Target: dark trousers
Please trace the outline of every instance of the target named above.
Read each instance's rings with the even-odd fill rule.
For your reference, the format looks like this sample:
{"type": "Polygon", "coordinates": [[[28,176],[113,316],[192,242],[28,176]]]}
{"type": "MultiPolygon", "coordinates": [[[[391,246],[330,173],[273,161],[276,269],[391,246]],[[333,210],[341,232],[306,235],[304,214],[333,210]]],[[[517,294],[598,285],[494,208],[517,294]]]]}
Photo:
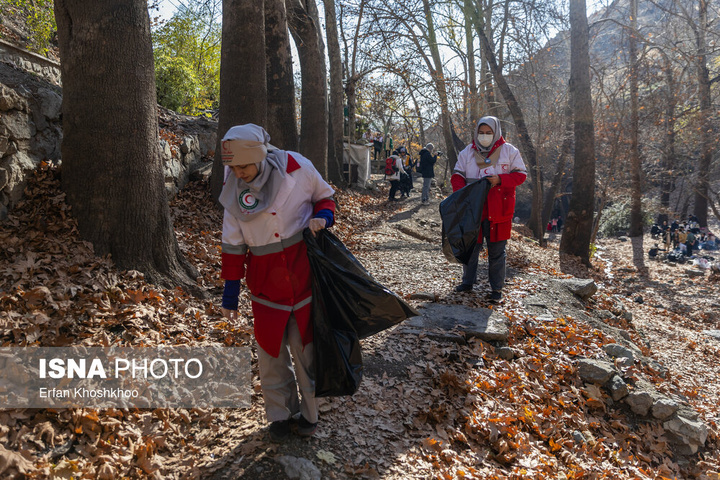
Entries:
{"type": "MultiPolygon", "coordinates": [[[[488,253],[488,280],[493,291],[502,291],[505,282],[506,270],[506,240],[495,242],[489,242],[490,223],[485,219],[482,224],[484,239],[487,243],[488,253]]],[[[482,249],[482,243],[478,242],[474,249],[468,265],[463,265],[463,274],[462,283],[470,285],[474,284],[477,280],[477,271],[479,260],[479,254],[482,249]]]]}
{"type": "Polygon", "coordinates": [[[391,187],[389,193],[389,200],[395,200],[395,196],[400,187],[400,181],[398,180],[391,180],[390,183],[391,187]]]}

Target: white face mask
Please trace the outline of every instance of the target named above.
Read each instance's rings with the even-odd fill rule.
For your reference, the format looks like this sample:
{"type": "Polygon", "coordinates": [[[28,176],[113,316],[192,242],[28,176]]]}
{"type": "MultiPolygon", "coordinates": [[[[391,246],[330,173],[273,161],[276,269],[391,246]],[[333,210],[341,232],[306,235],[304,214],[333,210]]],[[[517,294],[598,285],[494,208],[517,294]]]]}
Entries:
{"type": "Polygon", "coordinates": [[[478,140],[481,146],[485,147],[489,147],[492,143],[492,142],[494,135],[490,134],[478,134],[478,140]]]}

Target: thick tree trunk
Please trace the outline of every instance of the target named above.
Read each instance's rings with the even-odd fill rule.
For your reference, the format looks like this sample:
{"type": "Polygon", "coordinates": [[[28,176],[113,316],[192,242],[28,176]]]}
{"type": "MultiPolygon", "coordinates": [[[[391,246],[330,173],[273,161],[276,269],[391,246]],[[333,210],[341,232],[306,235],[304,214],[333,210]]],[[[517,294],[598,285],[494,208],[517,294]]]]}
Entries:
{"type": "Polygon", "coordinates": [[[271,137],[271,144],[286,150],[298,151],[298,135],[295,106],[295,89],[290,41],[284,0],[265,0],[265,46],[267,61],[266,75],[267,79],[267,130],[271,137]]]}
{"type": "Polygon", "coordinates": [[[316,0],[287,0],[289,25],[297,47],[301,68],[302,89],[301,94],[301,126],[299,151],[313,162],[313,164],[323,177],[327,179],[328,121],[326,69],[324,50],[324,46],[320,32],[316,0]]]}
{"type": "Polygon", "coordinates": [[[565,174],[566,160],[570,153],[573,143],[573,119],[572,110],[569,100],[565,110],[565,132],[559,158],[556,165],[556,169],[550,187],[546,190],[542,216],[541,225],[546,225],[550,218],[555,204],[555,200],[561,186],[565,174]]]}
{"type": "Polygon", "coordinates": [[[220,153],[220,141],[227,131],[233,126],[241,124],[252,123],[267,127],[267,94],[264,2],[260,0],[251,2],[244,0],[223,0],[222,40],[220,82],[220,101],[216,155],[211,180],[213,197],[217,199],[222,189],[223,179],[223,169],[220,153]]]}
{"type": "Polygon", "coordinates": [[[198,275],[181,254],[172,228],[159,149],[156,94],[149,17],[145,1],[100,0],[91,2],[76,0],[56,0],[55,13],[58,29],[63,87],[63,103],[62,182],[82,237],[92,243],[96,254],[109,255],[119,268],[142,270],[150,281],[167,286],[180,285],[197,292],[193,279],[198,275]]]}
{"type": "Polygon", "coordinates": [[[344,100],[342,78],[342,65],[335,5],[335,0],[324,0],[326,25],[326,34],[330,66],[330,88],[328,146],[328,180],[339,184],[345,182],[343,175],[343,139],[344,117],[344,100]]]}
{"type": "Polygon", "coordinates": [[[476,29],[489,66],[498,87],[513,118],[520,143],[520,148],[523,153],[524,160],[527,162],[532,184],[533,200],[530,224],[535,237],[541,245],[545,245],[544,230],[542,223],[542,210],[543,196],[542,189],[543,185],[541,168],[540,169],[535,148],[526,125],[523,113],[497,62],[493,47],[485,33],[482,25],[478,25],[476,29]]]}
{"type": "Polygon", "coordinates": [[[712,124],[713,115],[710,85],[709,70],[707,64],[707,47],[706,34],[708,27],[708,0],[698,0],[699,23],[696,29],[697,65],[698,90],[700,109],[701,139],[701,154],[697,170],[697,180],[694,199],[694,214],[698,217],[698,222],[701,227],[707,227],[709,185],[710,167],[712,162],[714,134],[712,124]]]}
{"type": "Polygon", "coordinates": [[[589,33],[585,0],[569,0],[571,32],[571,74],[570,87],[574,118],[575,151],[573,181],[573,193],[570,203],[570,209],[563,231],[559,252],[577,256],[590,267],[590,241],[592,232],[595,197],[595,159],[594,126],[590,80],[589,33]]]}

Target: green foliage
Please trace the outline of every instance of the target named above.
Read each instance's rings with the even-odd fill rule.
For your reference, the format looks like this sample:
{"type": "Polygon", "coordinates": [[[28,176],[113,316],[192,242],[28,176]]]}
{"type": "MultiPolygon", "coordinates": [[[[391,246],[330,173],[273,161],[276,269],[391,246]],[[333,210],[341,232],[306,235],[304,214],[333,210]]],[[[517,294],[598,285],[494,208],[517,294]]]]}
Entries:
{"type": "Polygon", "coordinates": [[[156,81],[159,103],[167,108],[186,114],[193,115],[204,114],[208,109],[217,108],[219,99],[220,48],[221,26],[212,15],[202,10],[200,6],[196,7],[182,7],[169,21],[153,30],[153,42],[156,70],[156,81]]]}
{"type": "MultiPolygon", "coordinates": [[[[615,236],[626,233],[630,228],[630,221],[631,205],[629,199],[623,199],[605,208],[602,215],[598,232],[600,236],[607,237],[615,236]]],[[[651,202],[643,200],[642,210],[643,212],[643,225],[648,226],[652,225],[655,211],[651,202]]]]}
{"type": "Polygon", "coordinates": [[[4,17],[12,15],[22,15],[24,19],[25,24],[29,31],[29,43],[28,48],[40,54],[47,55],[50,44],[57,31],[52,0],[0,0],[0,12],[4,17]]]}

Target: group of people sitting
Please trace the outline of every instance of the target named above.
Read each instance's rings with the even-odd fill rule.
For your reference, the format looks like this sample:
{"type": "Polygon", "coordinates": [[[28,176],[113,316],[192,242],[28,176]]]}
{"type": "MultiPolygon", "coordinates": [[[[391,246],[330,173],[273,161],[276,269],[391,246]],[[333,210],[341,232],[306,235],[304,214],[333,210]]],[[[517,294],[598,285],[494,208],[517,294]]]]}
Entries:
{"type": "Polygon", "coordinates": [[[655,224],[651,227],[651,234],[652,238],[661,240],[665,249],[661,249],[657,242],[650,251],[649,256],[654,259],[661,250],[670,253],[687,257],[693,256],[694,252],[701,250],[709,251],[718,250],[718,245],[716,236],[705,227],[700,227],[696,217],[690,214],[687,221],[682,223],[675,219],[669,226],[667,221],[663,221],[661,225],[655,224]]]}

